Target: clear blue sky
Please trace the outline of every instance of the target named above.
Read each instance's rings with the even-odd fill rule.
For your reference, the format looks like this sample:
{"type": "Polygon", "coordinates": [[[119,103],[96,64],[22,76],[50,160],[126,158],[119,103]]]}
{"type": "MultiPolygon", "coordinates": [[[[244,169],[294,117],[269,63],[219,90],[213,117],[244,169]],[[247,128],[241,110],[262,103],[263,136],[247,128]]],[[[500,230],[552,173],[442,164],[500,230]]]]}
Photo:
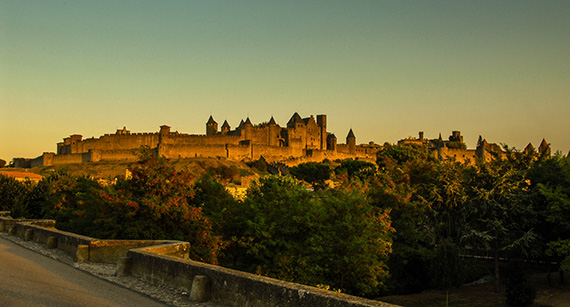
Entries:
{"type": "Polygon", "coordinates": [[[343,142],[349,128],[353,129],[359,143],[392,143],[423,130],[428,138],[448,137],[452,130],[460,130],[469,148],[473,149],[480,134],[490,142],[504,143],[522,150],[530,141],[536,148],[543,138],[565,154],[570,150],[570,1],[291,1],[18,1],[0,0],[0,158],[8,161],[15,157],[35,157],[46,151],[56,151],[56,143],[71,134],[82,134],[85,138],[110,133],[124,126],[134,132],[156,132],[163,123],[183,133],[204,134],[206,120],[211,114],[220,124],[226,119],[234,129],[247,115],[256,124],[273,116],[282,127],[295,111],[304,116],[327,113],[329,130],[343,142]]]}

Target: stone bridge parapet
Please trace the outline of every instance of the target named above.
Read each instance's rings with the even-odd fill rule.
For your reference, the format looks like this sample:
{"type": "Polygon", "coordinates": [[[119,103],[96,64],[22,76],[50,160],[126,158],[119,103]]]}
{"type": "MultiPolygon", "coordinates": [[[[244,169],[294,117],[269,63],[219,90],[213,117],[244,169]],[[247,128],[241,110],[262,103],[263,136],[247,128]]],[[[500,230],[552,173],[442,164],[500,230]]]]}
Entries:
{"type": "Polygon", "coordinates": [[[103,263],[117,263],[117,276],[132,275],[155,283],[189,291],[191,299],[200,302],[208,300],[228,306],[240,306],[255,307],[278,306],[289,307],[318,306],[343,307],[396,306],[390,304],[279,280],[195,261],[189,259],[189,242],[158,240],[102,240],[62,231],[55,228],[55,220],[23,220],[13,219],[5,212],[0,212],[0,231],[8,232],[25,240],[45,244],[47,248],[57,248],[76,256],[76,261],[87,261],[103,263]]]}

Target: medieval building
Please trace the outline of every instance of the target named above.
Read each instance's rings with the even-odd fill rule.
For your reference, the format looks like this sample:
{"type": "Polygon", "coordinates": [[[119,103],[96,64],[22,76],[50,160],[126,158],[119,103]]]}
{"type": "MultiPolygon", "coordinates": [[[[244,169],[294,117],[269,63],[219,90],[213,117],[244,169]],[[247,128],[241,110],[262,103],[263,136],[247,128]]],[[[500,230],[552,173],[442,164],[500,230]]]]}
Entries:
{"type": "MultiPolygon", "coordinates": [[[[431,153],[440,161],[451,160],[464,163],[475,163],[476,159],[480,159],[488,161],[497,156],[503,159],[508,153],[504,151],[500,145],[493,143],[489,143],[480,136],[477,143],[476,149],[467,149],[460,131],[453,131],[447,140],[443,140],[440,133],[438,139],[428,139],[424,138],[424,133],[420,130],[418,139],[411,137],[398,141],[398,145],[405,144],[413,144],[426,146],[431,153]]],[[[550,145],[543,139],[537,151],[530,142],[522,152],[531,155],[546,155],[550,156],[550,145]]]]}
{"type": "Polygon", "coordinates": [[[157,133],[132,133],[125,128],[117,130],[114,134],[106,134],[98,138],[83,139],[81,135],[75,134],[65,138],[58,144],[56,153],[46,153],[35,159],[15,159],[16,167],[48,166],[62,164],[107,161],[135,161],[136,151],[144,145],[156,151],[157,155],[170,159],[205,157],[221,158],[239,161],[256,160],[263,156],[267,161],[288,161],[292,164],[309,161],[321,161],[325,159],[341,159],[352,158],[373,159],[380,146],[374,145],[356,145],[356,137],[351,128],[344,144],[338,144],[335,134],[327,132],[327,115],[320,115],[303,118],[296,112],[284,127],[277,124],[272,116],[268,122],[253,125],[249,118],[242,120],[238,126],[232,130],[228,122],[224,121],[221,128],[211,115],[206,123],[206,135],[195,135],[173,132],[169,126],[163,125],[157,133]]]}

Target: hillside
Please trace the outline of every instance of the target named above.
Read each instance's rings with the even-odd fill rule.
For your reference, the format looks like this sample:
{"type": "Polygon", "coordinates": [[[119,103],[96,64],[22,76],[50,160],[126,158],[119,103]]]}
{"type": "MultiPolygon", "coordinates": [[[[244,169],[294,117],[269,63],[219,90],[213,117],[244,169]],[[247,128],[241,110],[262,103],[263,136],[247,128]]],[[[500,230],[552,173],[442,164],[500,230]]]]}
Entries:
{"type": "MultiPolygon", "coordinates": [[[[209,171],[212,172],[227,183],[235,185],[240,185],[243,177],[253,178],[259,176],[259,172],[249,167],[244,163],[224,160],[213,158],[194,158],[188,159],[171,160],[177,170],[187,170],[197,178],[201,177],[209,171]]],[[[56,170],[68,172],[75,176],[88,176],[97,179],[111,179],[119,177],[124,177],[127,173],[127,169],[130,163],[120,162],[91,162],[93,163],[72,164],[42,167],[37,167],[29,169],[13,168],[2,168],[6,171],[15,171],[35,173],[44,176],[48,175],[56,170]]]]}

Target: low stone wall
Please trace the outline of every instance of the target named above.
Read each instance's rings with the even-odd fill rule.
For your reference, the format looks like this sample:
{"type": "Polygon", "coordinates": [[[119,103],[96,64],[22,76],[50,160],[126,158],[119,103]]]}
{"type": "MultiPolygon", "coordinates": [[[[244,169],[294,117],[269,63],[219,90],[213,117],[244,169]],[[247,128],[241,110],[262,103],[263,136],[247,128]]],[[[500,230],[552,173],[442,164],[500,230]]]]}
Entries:
{"type": "Polygon", "coordinates": [[[88,257],[89,261],[103,263],[111,263],[109,264],[117,263],[121,258],[126,257],[128,251],[132,249],[150,246],[160,246],[164,244],[175,247],[176,251],[169,254],[184,259],[189,259],[189,243],[177,241],[162,241],[138,240],[134,241],[128,240],[101,240],[93,239],[89,244],[89,255],[88,257]]]}
{"type": "Polygon", "coordinates": [[[33,241],[45,244],[50,248],[56,248],[67,252],[76,255],[77,253],[78,246],[84,245],[88,245],[93,239],[89,237],[79,235],[59,230],[55,228],[55,221],[51,220],[37,220],[31,221],[21,221],[14,224],[10,230],[11,234],[15,235],[29,241],[33,241]]]}
{"type": "Polygon", "coordinates": [[[287,282],[199,262],[172,257],[162,252],[168,250],[167,246],[161,247],[150,247],[130,250],[127,254],[130,265],[130,273],[135,276],[143,278],[159,284],[163,284],[182,289],[190,292],[195,278],[205,276],[209,281],[209,296],[213,301],[230,306],[263,307],[274,306],[291,307],[328,306],[333,307],[396,306],[387,303],[361,298],[293,283],[287,282]]]}
{"type": "Polygon", "coordinates": [[[82,259],[77,260],[103,263],[116,264],[121,258],[126,257],[127,253],[130,249],[151,246],[159,246],[165,243],[175,250],[165,254],[171,255],[182,258],[188,259],[189,249],[189,243],[177,241],[151,240],[101,240],[55,229],[55,220],[38,220],[12,219],[4,215],[0,215],[0,231],[8,231],[12,234],[28,241],[33,241],[47,245],[54,244],[49,248],[56,248],[67,252],[82,259]]]}
{"type": "Polygon", "coordinates": [[[225,305],[252,307],[281,306],[285,307],[322,306],[338,307],[395,306],[389,304],[279,280],[189,260],[189,243],[176,241],[131,240],[102,240],[57,230],[53,220],[23,220],[11,219],[6,212],[0,212],[0,231],[7,231],[26,240],[43,243],[49,248],[57,248],[75,255],[77,261],[87,261],[109,263],[118,263],[117,275],[131,274],[159,284],[167,285],[188,291],[191,297],[206,298],[225,305]],[[198,287],[202,293],[195,294],[198,287]]]}

